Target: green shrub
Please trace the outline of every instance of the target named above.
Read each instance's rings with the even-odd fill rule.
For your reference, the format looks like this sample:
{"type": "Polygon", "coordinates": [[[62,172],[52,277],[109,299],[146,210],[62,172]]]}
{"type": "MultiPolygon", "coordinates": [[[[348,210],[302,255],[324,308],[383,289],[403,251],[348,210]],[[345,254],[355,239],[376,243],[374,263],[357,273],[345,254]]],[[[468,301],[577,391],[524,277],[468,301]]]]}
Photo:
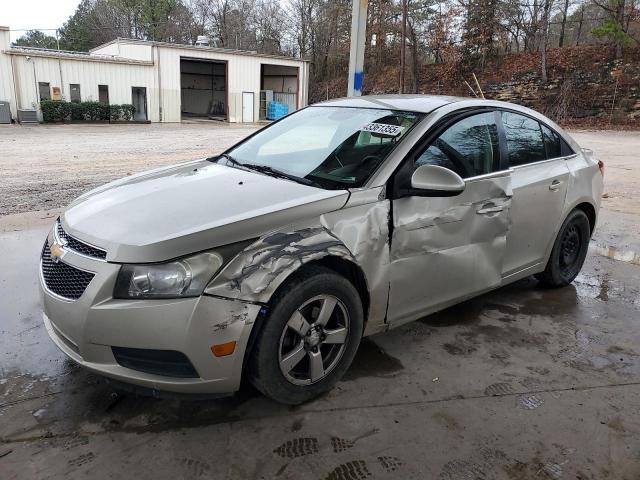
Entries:
{"type": "Polygon", "coordinates": [[[86,110],[83,103],[72,103],[70,104],[71,116],[71,120],[76,121],[80,121],[85,120],[85,116],[86,110]]]}
{"type": "Polygon", "coordinates": [[[68,102],[48,100],[41,100],[41,108],[44,122],[53,122],[62,121],[66,120],[70,113],[70,107],[68,102]]]}
{"type": "Polygon", "coordinates": [[[122,109],[120,105],[110,105],[110,120],[113,121],[119,121],[122,116],[122,109]]]}
{"type": "Polygon", "coordinates": [[[84,102],[83,104],[85,108],[85,116],[91,121],[96,121],[100,119],[101,107],[99,102],[84,102]]]}
{"type": "Polygon", "coordinates": [[[122,111],[122,118],[125,120],[132,120],[135,111],[135,107],[131,104],[124,104],[120,106],[122,111]]]}
{"type": "Polygon", "coordinates": [[[94,121],[107,121],[132,120],[135,109],[132,104],[113,105],[97,102],[70,102],[46,100],[41,100],[40,105],[43,116],[43,121],[48,123],[52,122],[73,121],[81,121],[85,120],[94,121]]]}

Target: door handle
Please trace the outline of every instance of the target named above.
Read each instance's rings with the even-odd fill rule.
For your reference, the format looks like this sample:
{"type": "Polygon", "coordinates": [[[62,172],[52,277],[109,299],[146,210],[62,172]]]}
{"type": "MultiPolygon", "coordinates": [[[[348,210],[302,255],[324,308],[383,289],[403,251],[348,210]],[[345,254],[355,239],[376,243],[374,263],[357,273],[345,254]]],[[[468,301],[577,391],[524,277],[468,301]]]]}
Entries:
{"type": "Polygon", "coordinates": [[[557,191],[559,190],[562,183],[562,182],[558,180],[555,180],[550,184],[549,189],[551,191],[557,191]]]}
{"type": "Polygon", "coordinates": [[[475,213],[482,215],[483,215],[502,212],[504,210],[504,206],[489,204],[484,206],[475,213]]]}

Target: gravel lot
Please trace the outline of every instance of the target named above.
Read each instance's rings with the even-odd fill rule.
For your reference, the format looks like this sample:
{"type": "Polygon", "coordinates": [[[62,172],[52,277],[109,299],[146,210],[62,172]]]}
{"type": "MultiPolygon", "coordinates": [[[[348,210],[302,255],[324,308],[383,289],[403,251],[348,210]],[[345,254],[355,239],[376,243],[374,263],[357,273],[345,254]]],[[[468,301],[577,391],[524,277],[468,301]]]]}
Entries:
{"type": "Polygon", "coordinates": [[[188,124],[108,125],[5,126],[0,127],[0,176],[3,184],[0,193],[0,215],[61,207],[68,203],[83,192],[117,178],[160,166],[212,155],[221,151],[256,130],[256,126],[232,126],[210,122],[188,124]]]}
{"type": "MultiPolygon", "coordinates": [[[[187,124],[15,126],[0,126],[0,177],[3,183],[0,193],[0,215],[63,207],[84,191],[117,178],[160,166],[211,155],[221,151],[254,131],[260,127],[203,122],[187,124]]],[[[640,175],[636,156],[628,153],[640,151],[640,132],[600,132],[576,131],[571,133],[581,145],[594,149],[607,165],[605,208],[616,212],[640,214],[640,196],[634,195],[640,175]]]]}

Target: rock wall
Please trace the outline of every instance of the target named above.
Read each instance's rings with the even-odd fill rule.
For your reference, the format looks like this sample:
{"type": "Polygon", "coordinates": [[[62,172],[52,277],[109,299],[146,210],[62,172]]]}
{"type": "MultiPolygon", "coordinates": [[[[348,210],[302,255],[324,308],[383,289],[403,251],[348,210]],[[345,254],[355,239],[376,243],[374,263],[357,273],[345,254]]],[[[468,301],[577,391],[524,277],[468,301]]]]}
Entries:
{"type": "MultiPolygon", "coordinates": [[[[421,65],[418,74],[418,93],[472,96],[465,82],[474,85],[472,73],[476,74],[486,97],[524,105],[546,114],[561,123],[577,123],[586,125],[611,124],[631,126],[640,125],[640,48],[627,49],[622,59],[615,59],[613,50],[603,45],[592,45],[548,50],[548,82],[542,82],[540,71],[541,58],[539,53],[519,53],[502,56],[491,60],[483,67],[460,61],[421,65]]],[[[398,93],[398,67],[393,65],[383,68],[368,67],[364,83],[364,94],[398,93]]],[[[310,90],[310,100],[315,102],[346,95],[346,78],[341,77],[320,83],[312,82],[310,90]]]]}

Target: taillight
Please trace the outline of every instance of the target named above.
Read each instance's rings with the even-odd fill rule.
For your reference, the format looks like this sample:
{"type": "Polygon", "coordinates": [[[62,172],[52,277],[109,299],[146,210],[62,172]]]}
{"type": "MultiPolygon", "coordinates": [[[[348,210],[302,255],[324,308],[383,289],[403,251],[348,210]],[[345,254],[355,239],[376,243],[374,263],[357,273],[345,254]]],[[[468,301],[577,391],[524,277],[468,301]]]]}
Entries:
{"type": "Polygon", "coordinates": [[[598,160],[598,167],[602,176],[604,176],[605,172],[605,165],[603,161],[602,160],[598,160]]]}

